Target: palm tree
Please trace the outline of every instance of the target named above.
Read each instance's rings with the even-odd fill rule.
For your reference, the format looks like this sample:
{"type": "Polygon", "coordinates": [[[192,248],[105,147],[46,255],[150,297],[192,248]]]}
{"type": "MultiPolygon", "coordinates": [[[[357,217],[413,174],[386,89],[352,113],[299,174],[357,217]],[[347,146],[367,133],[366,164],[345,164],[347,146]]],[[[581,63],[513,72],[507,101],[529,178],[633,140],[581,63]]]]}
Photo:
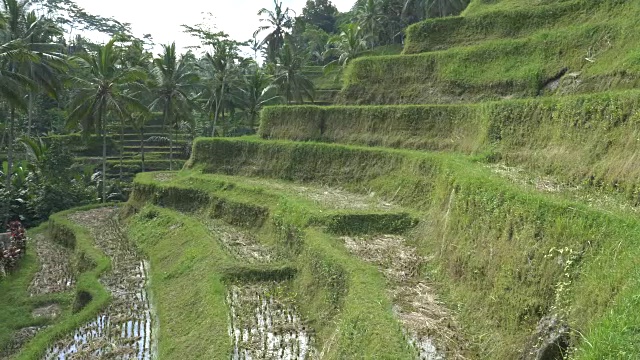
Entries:
{"type": "Polygon", "coordinates": [[[127,118],[131,112],[143,112],[148,111],[132,93],[127,92],[127,88],[133,83],[145,77],[145,73],[139,70],[122,66],[119,50],[115,46],[116,39],[113,39],[105,45],[98,47],[97,54],[91,55],[85,54],[74,58],[86,73],[86,78],[76,77],[72,79],[76,86],[76,90],[73,99],[70,104],[70,112],[67,126],[73,128],[82,125],[83,134],[87,135],[93,131],[102,135],[103,144],[102,159],[102,202],[106,202],[107,196],[106,191],[107,119],[112,116],[120,118],[127,118]]]}
{"type": "Polygon", "coordinates": [[[44,20],[37,19],[33,13],[27,14],[26,9],[29,1],[3,0],[2,4],[5,16],[4,20],[5,28],[1,35],[2,43],[0,47],[0,95],[8,105],[10,114],[9,120],[8,157],[6,188],[10,191],[13,162],[14,129],[17,110],[29,109],[23,98],[26,91],[32,95],[37,88],[42,89],[55,98],[59,84],[57,72],[65,66],[64,58],[60,53],[60,45],[46,42],[52,32],[53,27],[44,25],[44,20]]]}
{"type": "Polygon", "coordinates": [[[293,18],[289,15],[294,12],[287,7],[287,8],[283,10],[281,1],[274,0],[274,5],[275,7],[273,11],[263,8],[258,12],[258,16],[267,16],[260,19],[261,22],[265,22],[269,25],[260,26],[254,33],[254,38],[258,34],[265,31],[270,31],[258,46],[260,47],[266,44],[267,46],[267,58],[268,62],[275,63],[278,53],[285,43],[286,30],[292,29],[293,23],[293,18]]]}
{"type": "MultiPolygon", "coordinates": [[[[39,89],[44,89],[51,97],[57,97],[59,90],[62,86],[61,79],[59,72],[67,67],[66,60],[62,55],[63,46],[59,44],[55,44],[50,42],[53,37],[57,35],[61,35],[62,31],[50,21],[45,19],[38,19],[33,11],[26,15],[27,34],[25,34],[25,38],[27,45],[37,52],[42,54],[46,57],[46,61],[25,61],[21,66],[20,72],[32,80],[37,83],[39,89]]],[[[34,99],[36,96],[36,89],[31,88],[28,94],[28,104],[27,115],[28,119],[27,130],[27,136],[30,136],[31,129],[33,122],[33,117],[34,99]]]]}
{"type": "Polygon", "coordinates": [[[276,73],[273,84],[278,88],[280,93],[286,100],[289,104],[293,101],[301,103],[307,98],[313,100],[314,92],[314,83],[302,73],[302,66],[306,63],[305,59],[300,53],[294,45],[287,41],[278,55],[278,65],[276,69],[276,73]]]}
{"type": "MultiPolygon", "coordinates": [[[[164,51],[159,58],[154,59],[154,68],[152,72],[156,83],[156,98],[151,105],[151,108],[160,108],[163,115],[163,125],[175,128],[175,135],[177,138],[177,132],[180,122],[188,118],[191,110],[191,102],[189,95],[194,88],[198,79],[198,75],[189,67],[184,58],[177,59],[176,52],[175,43],[163,46],[164,51]]],[[[170,146],[170,170],[172,170],[173,156],[173,140],[169,134],[170,146]]]]}
{"type": "Polygon", "coordinates": [[[204,74],[203,79],[205,86],[204,90],[199,96],[205,100],[205,107],[209,113],[209,117],[213,116],[211,128],[211,136],[215,136],[218,121],[220,114],[224,119],[225,105],[228,104],[229,91],[234,79],[234,61],[238,58],[237,51],[237,44],[231,41],[221,40],[213,43],[213,53],[206,53],[203,59],[203,63],[199,67],[200,71],[204,74]]]}
{"type": "Polygon", "coordinates": [[[366,39],[362,32],[362,28],[356,23],[343,25],[341,33],[330,38],[328,44],[330,47],[325,53],[325,58],[336,58],[325,66],[325,72],[329,72],[337,66],[341,66],[343,70],[350,61],[366,52],[366,39]]]}
{"type": "Polygon", "coordinates": [[[259,68],[255,65],[246,76],[243,77],[243,83],[239,89],[240,95],[239,101],[245,110],[249,127],[253,128],[262,107],[275,103],[280,97],[275,94],[276,87],[272,83],[272,79],[259,68]]]}
{"type": "Polygon", "coordinates": [[[375,43],[378,25],[383,22],[384,16],[381,12],[378,5],[379,5],[376,0],[367,0],[356,6],[356,17],[358,22],[364,31],[365,31],[370,42],[370,48],[373,48],[375,43]]]}

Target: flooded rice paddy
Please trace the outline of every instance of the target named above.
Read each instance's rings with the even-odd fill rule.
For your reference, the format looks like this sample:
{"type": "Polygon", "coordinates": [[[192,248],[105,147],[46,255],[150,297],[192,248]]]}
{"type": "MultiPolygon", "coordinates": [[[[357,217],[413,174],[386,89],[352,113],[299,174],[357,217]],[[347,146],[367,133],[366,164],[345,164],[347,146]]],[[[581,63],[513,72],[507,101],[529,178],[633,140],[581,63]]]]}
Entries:
{"type": "Polygon", "coordinates": [[[232,360],[267,359],[296,360],[313,359],[315,352],[313,346],[313,333],[304,323],[292,302],[287,296],[283,286],[277,282],[231,285],[228,294],[227,300],[230,307],[230,321],[229,334],[232,338],[234,346],[232,360]]]}
{"type": "Polygon", "coordinates": [[[115,219],[115,208],[101,208],[72,214],[68,217],[76,223],[89,229],[95,239],[97,247],[105,253],[112,261],[112,269],[99,280],[111,294],[112,300],[105,310],[90,322],[77,329],[73,334],[59,340],[48,349],[44,359],[98,359],[102,358],[117,359],[136,359],[143,360],[152,359],[155,345],[153,338],[154,324],[150,302],[145,288],[148,277],[148,264],[140,257],[135,249],[120,230],[120,226],[115,219]]]}

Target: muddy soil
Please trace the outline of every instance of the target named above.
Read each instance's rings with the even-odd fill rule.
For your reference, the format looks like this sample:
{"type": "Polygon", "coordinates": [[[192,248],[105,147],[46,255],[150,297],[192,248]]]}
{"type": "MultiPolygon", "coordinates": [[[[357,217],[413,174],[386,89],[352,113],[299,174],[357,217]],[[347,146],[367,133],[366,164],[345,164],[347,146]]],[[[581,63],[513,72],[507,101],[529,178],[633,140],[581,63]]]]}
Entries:
{"type": "Polygon", "coordinates": [[[229,333],[234,342],[233,360],[267,359],[292,360],[314,359],[313,335],[309,328],[304,324],[293,303],[285,293],[284,287],[280,283],[273,282],[267,283],[230,285],[227,302],[229,303],[231,315],[229,333]]]}
{"type": "Polygon", "coordinates": [[[97,247],[105,253],[112,260],[112,269],[99,280],[112,295],[112,300],[105,310],[92,321],[78,329],[73,334],[58,341],[48,350],[44,359],[152,359],[154,345],[153,337],[153,320],[150,303],[145,288],[148,276],[148,265],[138,254],[136,250],[120,230],[120,226],[115,219],[115,208],[101,208],[72,214],[68,217],[76,223],[89,229],[95,239],[97,247]]]}
{"type": "Polygon", "coordinates": [[[52,241],[41,233],[34,237],[35,248],[40,264],[40,268],[31,283],[29,288],[29,292],[31,296],[62,292],[67,291],[73,288],[75,284],[75,279],[70,261],[72,255],[72,251],[52,241]]]}
{"type": "Polygon", "coordinates": [[[418,359],[424,360],[455,359],[463,359],[464,342],[460,335],[460,331],[453,315],[437,298],[434,291],[428,283],[419,277],[419,269],[426,260],[419,255],[414,247],[409,246],[404,237],[395,235],[378,235],[362,237],[342,237],[346,247],[352,254],[366,261],[377,265],[387,280],[389,292],[394,305],[394,311],[401,322],[412,344],[419,354],[418,359]]]}

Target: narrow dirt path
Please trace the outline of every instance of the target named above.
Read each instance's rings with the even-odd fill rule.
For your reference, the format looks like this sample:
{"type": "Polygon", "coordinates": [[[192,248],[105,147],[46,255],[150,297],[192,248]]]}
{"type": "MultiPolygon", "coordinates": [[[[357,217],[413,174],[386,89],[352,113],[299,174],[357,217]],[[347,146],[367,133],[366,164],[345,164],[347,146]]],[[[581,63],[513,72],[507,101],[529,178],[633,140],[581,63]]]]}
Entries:
{"type": "Polygon", "coordinates": [[[408,245],[404,237],[396,235],[378,235],[359,237],[342,237],[346,247],[352,254],[366,261],[377,265],[387,280],[389,293],[394,305],[394,312],[402,324],[412,344],[418,351],[420,360],[463,359],[462,353],[464,342],[460,337],[460,331],[454,317],[448,309],[437,299],[435,290],[425,281],[419,278],[419,269],[426,260],[420,256],[415,248],[408,245]]]}
{"type": "Polygon", "coordinates": [[[82,226],[88,228],[95,240],[96,246],[112,259],[112,270],[99,279],[113,297],[109,306],[92,321],[78,329],[71,335],[55,343],[47,352],[45,359],[135,359],[144,360],[152,358],[154,345],[152,333],[153,325],[151,308],[145,287],[148,278],[147,271],[148,265],[138,254],[136,250],[120,230],[120,226],[115,219],[115,208],[101,208],[70,214],[69,219],[82,226]]]}

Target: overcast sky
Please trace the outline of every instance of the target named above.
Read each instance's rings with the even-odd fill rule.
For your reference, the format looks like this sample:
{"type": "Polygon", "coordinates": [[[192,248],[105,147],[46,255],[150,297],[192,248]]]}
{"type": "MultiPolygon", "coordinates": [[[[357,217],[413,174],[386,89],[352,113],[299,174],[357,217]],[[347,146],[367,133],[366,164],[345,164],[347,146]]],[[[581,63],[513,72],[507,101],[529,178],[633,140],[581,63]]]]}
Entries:
{"type": "MultiPolygon", "coordinates": [[[[165,44],[175,41],[177,47],[182,48],[200,43],[196,40],[182,32],[181,24],[194,25],[202,23],[207,13],[212,13],[214,18],[211,25],[215,25],[217,30],[226,32],[234,39],[240,41],[248,40],[259,25],[259,18],[256,13],[263,7],[270,9],[274,7],[273,0],[212,0],[208,1],[188,0],[167,1],[149,0],[74,0],[78,5],[86,9],[88,13],[109,17],[113,17],[122,22],[132,23],[132,30],[137,37],[149,33],[157,44],[165,44]]],[[[289,7],[300,15],[306,0],[282,0],[283,7],[289,7]]],[[[333,4],[342,12],[348,11],[356,0],[332,0],[333,4]]]]}

